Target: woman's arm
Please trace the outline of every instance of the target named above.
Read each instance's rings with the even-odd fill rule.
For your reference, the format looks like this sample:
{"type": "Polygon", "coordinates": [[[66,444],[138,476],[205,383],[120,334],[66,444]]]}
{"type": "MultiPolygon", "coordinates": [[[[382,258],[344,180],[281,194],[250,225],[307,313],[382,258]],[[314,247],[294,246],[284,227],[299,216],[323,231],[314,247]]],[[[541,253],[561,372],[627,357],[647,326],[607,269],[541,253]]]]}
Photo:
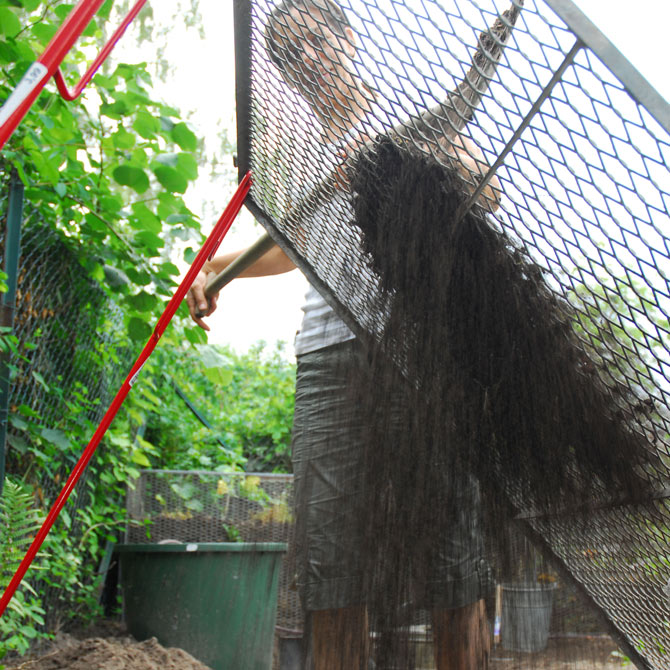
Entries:
{"type": "MultiPolygon", "coordinates": [[[[217,308],[218,293],[212,296],[209,301],[205,295],[205,290],[209,275],[218,274],[244,253],[245,249],[218,256],[204,264],[203,268],[194,281],[186,297],[190,315],[195,322],[206,331],[210,330],[209,326],[203,321],[203,317],[209,316],[217,308]]],[[[295,265],[278,246],[273,246],[270,250],[238,275],[239,278],[260,277],[282,274],[295,269],[295,265]]]]}

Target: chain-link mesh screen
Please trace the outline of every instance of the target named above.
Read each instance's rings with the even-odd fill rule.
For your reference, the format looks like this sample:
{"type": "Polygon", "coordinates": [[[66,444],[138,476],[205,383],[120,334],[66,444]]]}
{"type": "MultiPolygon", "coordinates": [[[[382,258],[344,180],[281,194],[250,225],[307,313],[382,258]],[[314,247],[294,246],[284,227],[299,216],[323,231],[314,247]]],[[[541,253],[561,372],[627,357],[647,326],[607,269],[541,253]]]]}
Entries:
{"type": "Polygon", "coordinates": [[[381,280],[362,250],[362,232],[352,221],[349,169],[356,156],[381,132],[460,173],[465,197],[457,218],[482,205],[489,225],[503,234],[538,270],[537,279],[571,309],[573,328],[610,389],[626,388],[616,412],[632,421],[642,407],[647,418],[643,428],[632,426],[658,460],[647,472],[655,492],[646,503],[605,507],[584,517],[573,510],[547,517],[529,511],[516,490],[507,491],[527,531],[608,622],[610,629],[639,667],[666,668],[670,634],[668,627],[668,445],[668,261],[670,109],[568,0],[513,2],[478,0],[341,1],[353,38],[340,28],[343,40],[334,44],[318,39],[319,27],[307,23],[263,0],[236,2],[239,163],[254,174],[251,210],[361,338],[380,338],[388,318],[387,301],[379,300],[381,280]],[[272,41],[266,41],[266,26],[284,13],[272,41]],[[319,68],[327,57],[342,67],[319,68]]]}
{"type": "MultiPolygon", "coordinates": [[[[99,285],[86,276],[75,252],[42,217],[32,203],[24,204],[13,332],[18,341],[17,352],[11,355],[8,362],[10,367],[9,412],[12,417],[7,428],[6,470],[9,475],[30,472],[28,477],[43,508],[48,508],[56,498],[78,454],[68,456],[55,474],[41,471],[27,452],[25,424],[32,416],[46,430],[62,428],[66,417],[68,393],[79,396],[85,409],[85,419],[95,425],[99,422],[124,370],[114,363],[114,356],[127,359],[127,353],[115,339],[119,334],[116,308],[99,285]],[[22,406],[28,407],[31,417],[25,417],[22,406]],[[106,359],[105,352],[115,355],[106,359]]],[[[40,582],[39,575],[35,578],[47,615],[47,626],[59,626],[73,604],[60,600],[59,590],[40,582]]],[[[86,471],[75,487],[67,510],[71,522],[70,533],[73,538],[82,537],[86,530],[77,511],[90,503],[86,471]]],[[[0,232],[0,246],[3,258],[6,229],[5,225],[0,232]]]]}

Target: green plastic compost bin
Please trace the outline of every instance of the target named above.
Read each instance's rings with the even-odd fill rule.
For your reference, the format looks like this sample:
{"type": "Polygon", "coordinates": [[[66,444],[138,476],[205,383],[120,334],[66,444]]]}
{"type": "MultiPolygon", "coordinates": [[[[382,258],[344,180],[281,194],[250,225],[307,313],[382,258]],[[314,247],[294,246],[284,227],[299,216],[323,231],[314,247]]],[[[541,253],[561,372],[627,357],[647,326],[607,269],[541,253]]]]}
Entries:
{"type": "Polygon", "coordinates": [[[130,633],[140,641],[155,636],[163,646],[181,648],[214,670],[267,670],[271,667],[277,603],[277,586],[282,555],[286,548],[284,543],[172,543],[168,544],[125,544],[116,547],[120,562],[120,580],[123,596],[125,618],[130,633]]]}

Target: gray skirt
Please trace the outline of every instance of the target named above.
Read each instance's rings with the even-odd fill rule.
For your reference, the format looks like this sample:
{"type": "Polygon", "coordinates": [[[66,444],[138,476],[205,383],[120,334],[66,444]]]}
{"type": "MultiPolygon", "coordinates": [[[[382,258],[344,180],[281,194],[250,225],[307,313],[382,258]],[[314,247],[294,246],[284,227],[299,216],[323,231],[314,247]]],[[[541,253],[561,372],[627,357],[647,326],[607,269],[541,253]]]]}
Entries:
{"type": "MultiPolygon", "coordinates": [[[[352,402],[351,383],[365,384],[366,355],[356,340],[350,341],[298,356],[295,409],[292,444],[295,485],[297,578],[304,607],[308,611],[348,607],[366,602],[372,581],[370,573],[376,567],[369,562],[369,498],[366,494],[364,444],[366,413],[360,403],[352,402]]],[[[489,585],[489,570],[483,556],[483,543],[479,510],[480,490],[471,476],[461,474],[458,479],[457,503],[449,514],[447,529],[431,539],[429,570],[418,569],[412,596],[418,606],[429,608],[458,608],[474,602],[485,596],[489,585]]],[[[397,439],[403,439],[401,422],[389,428],[397,439]]],[[[454,472],[445,474],[445,485],[454,488],[454,472]]],[[[384,397],[380,402],[401,402],[402,398],[384,397]]],[[[412,542],[411,529],[407,529],[407,542],[412,542]]]]}

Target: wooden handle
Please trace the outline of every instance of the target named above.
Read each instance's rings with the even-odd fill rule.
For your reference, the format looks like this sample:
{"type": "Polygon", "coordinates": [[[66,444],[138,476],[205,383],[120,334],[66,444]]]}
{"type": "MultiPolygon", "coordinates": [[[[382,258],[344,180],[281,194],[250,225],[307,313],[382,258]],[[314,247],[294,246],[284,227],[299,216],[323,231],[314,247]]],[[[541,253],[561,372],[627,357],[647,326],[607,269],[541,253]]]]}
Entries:
{"type": "MultiPolygon", "coordinates": [[[[275,244],[271,237],[266,233],[218,274],[209,280],[205,288],[205,295],[208,300],[222,288],[239,275],[269,251],[275,244]]],[[[198,310],[195,315],[199,318],[204,316],[206,312],[198,310]]]]}

